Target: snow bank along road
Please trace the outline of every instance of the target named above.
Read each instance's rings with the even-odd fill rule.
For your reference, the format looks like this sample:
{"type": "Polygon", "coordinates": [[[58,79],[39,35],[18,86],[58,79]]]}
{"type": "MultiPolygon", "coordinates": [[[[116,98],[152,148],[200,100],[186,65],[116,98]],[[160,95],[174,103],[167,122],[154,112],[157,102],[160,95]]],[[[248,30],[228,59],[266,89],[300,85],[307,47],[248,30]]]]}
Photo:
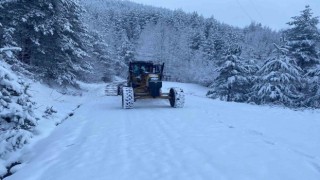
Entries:
{"type": "Polygon", "coordinates": [[[12,176],[5,179],[12,180],[70,180],[74,179],[97,180],[152,180],[156,179],[173,180],[266,180],[320,180],[320,111],[296,111],[280,108],[263,107],[245,104],[227,103],[205,98],[206,88],[190,84],[165,83],[165,87],[176,86],[182,87],[186,94],[186,103],[184,109],[177,109],[171,108],[166,100],[146,100],[136,101],[134,109],[126,110],[121,109],[121,96],[113,97],[103,96],[103,85],[87,94],[85,103],[77,110],[73,116],[60,125],[49,136],[36,143],[31,152],[26,154],[24,167],[12,176]]]}

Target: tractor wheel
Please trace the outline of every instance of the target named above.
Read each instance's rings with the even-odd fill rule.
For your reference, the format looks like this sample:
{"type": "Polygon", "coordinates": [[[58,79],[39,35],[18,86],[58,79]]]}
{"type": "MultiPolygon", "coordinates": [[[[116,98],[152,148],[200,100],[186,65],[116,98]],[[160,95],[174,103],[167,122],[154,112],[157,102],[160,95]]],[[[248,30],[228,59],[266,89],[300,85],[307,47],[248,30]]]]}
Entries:
{"type": "Polygon", "coordinates": [[[131,109],[133,108],[134,100],[134,92],[132,87],[123,87],[122,90],[122,108],[125,109],[131,109]]]}
{"type": "Polygon", "coordinates": [[[184,106],[185,98],[183,90],[180,88],[171,88],[169,93],[170,99],[169,99],[171,107],[178,108],[182,108],[184,106]]]}

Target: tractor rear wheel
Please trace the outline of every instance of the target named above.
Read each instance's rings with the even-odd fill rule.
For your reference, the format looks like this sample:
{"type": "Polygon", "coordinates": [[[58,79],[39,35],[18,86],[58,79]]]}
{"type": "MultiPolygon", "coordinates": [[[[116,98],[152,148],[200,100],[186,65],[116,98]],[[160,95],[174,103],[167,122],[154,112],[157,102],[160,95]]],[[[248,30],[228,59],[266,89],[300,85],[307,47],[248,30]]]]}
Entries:
{"type": "Polygon", "coordinates": [[[133,108],[134,100],[134,92],[132,87],[123,87],[122,90],[122,108],[125,109],[131,109],[133,108]]]}
{"type": "Polygon", "coordinates": [[[183,107],[185,102],[185,98],[183,90],[180,88],[171,88],[169,94],[170,97],[169,100],[171,107],[177,108],[181,108],[183,107]]]}

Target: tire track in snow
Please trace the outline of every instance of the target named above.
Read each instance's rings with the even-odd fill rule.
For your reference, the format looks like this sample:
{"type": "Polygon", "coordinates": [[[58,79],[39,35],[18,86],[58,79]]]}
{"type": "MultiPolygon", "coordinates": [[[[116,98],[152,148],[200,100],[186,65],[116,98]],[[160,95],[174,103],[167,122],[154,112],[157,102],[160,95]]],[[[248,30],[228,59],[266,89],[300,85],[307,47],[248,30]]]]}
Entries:
{"type": "MultiPolygon", "coordinates": [[[[221,176],[222,173],[218,171],[215,167],[215,163],[211,159],[209,155],[197,147],[189,141],[189,142],[185,140],[183,135],[178,128],[175,128],[175,125],[178,124],[183,127],[184,120],[180,120],[179,122],[174,124],[170,123],[168,119],[157,119],[156,121],[159,126],[166,135],[168,144],[172,147],[174,152],[174,156],[178,155],[183,156],[179,159],[187,162],[182,162],[184,170],[189,173],[187,177],[191,177],[191,174],[195,178],[194,176],[197,175],[197,179],[205,179],[215,174],[215,176],[219,176],[219,179],[223,179],[226,177],[221,176]],[[199,163],[197,164],[203,166],[203,168],[198,167],[193,163],[199,163]]],[[[197,129],[199,134],[197,135],[198,137],[205,136],[201,132],[201,130],[197,129]]]]}
{"type": "MultiPolygon", "coordinates": [[[[147,173],[151,175],[150,179],[158,179],[164,176],[175,175],[172,173],[168,173],[173,169],[178,169],[183,165],[180,161],[176,161],[174,151],[175,151],[174,147],[170,142],[167,135],[163,130],[157,123],[159,119],[155,118],[156,119],[144,119],[138,123],[143,122],[143,127],[130,126],[133,129],[129,129],[132,133],[137,132],[135,128],[138,128],[139,131],[144,131],[144,135],[136,133],[134,135],[135,137],[131,139],[129,150],[130,155],[131,159],[128,160],[133,164],[140,166],[144,172],[138,172],[137,177],[144,177],[147,173]],[[159,156],[161,156],[161,161],[158,160],[159,156]]],[[[147,109],[144,113],[145,116],[149,116],[155,113],[147,109]]],[[[142,115],[140,113],[136,114],[135,112],[133,119],[142,115]]],[[[174,179],[176,178],[170,177],[166,177],[170,179],[174,179]]]]}

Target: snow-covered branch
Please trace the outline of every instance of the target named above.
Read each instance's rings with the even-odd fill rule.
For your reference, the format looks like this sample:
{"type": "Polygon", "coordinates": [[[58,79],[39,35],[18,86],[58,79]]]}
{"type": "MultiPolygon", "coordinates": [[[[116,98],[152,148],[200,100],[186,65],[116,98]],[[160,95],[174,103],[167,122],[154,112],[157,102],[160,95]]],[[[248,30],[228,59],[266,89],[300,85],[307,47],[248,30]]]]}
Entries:
{"type": "Polygon", "coordinates": [[[8,51],[19,51],[23,50],[19,47],[6,47],[4,48],[0,48],[0,53],[8,51]]]}

